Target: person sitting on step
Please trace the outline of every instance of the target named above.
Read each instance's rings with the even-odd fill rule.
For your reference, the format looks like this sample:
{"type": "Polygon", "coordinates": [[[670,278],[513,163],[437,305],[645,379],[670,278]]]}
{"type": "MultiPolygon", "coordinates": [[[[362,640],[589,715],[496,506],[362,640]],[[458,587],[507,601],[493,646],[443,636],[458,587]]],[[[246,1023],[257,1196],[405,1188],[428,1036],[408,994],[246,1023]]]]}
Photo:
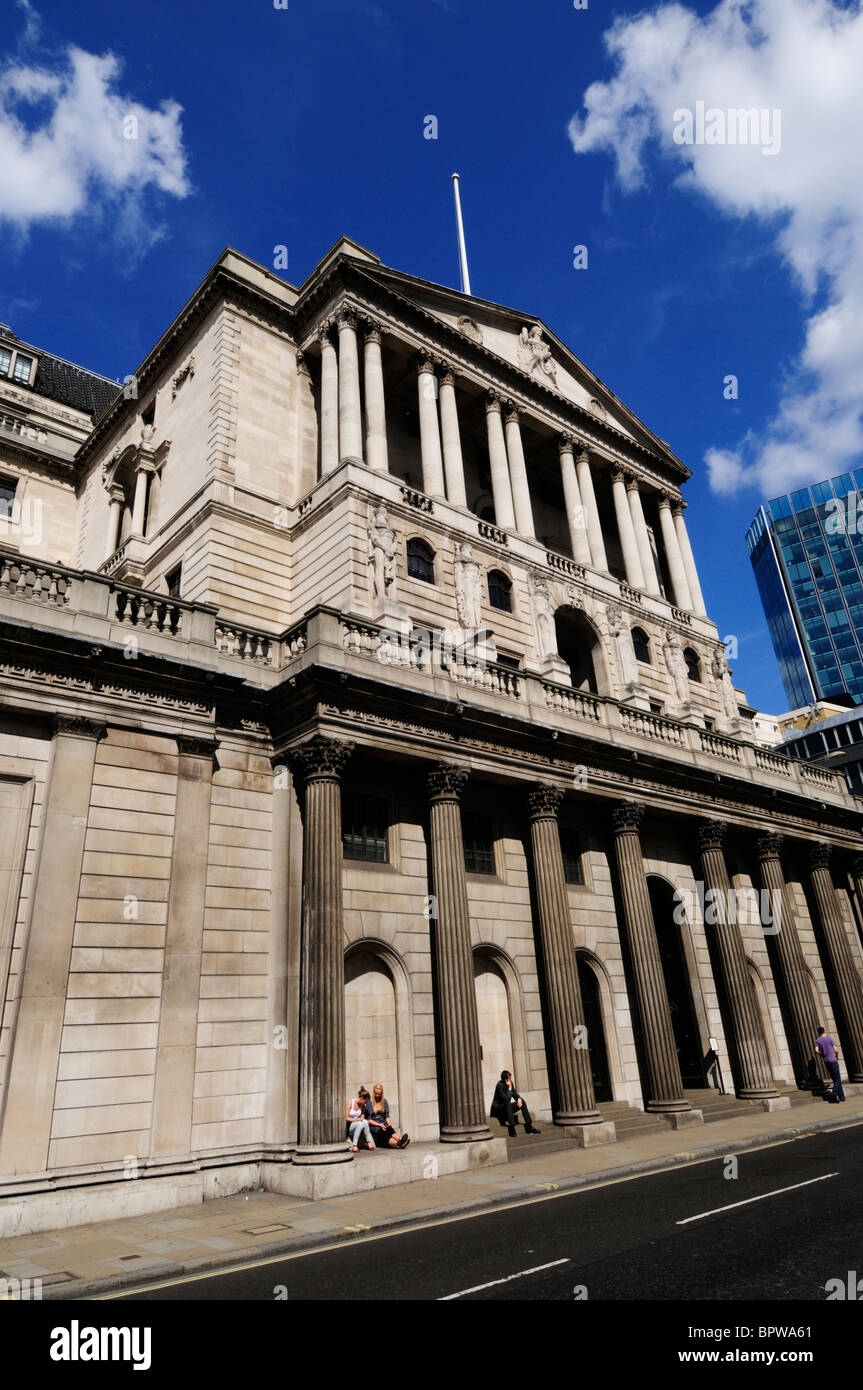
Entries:
{"type": "Polygon", "coordinates": [[[358,1090],[358,1094],[348,1102],[346,1109],[346,1120],[351,1147],[353,1152],[358,1152],[361,1140],[364,1147],[374,1150],[375,1146],[366,1116],[366,1103],[369,1099],[369,1093],[362,1085],[358,1090]]]}
{"type": "Polygon", "coordinates": [[[377,1083],[373,1088],[373,1099],[366,1102],[365,1112],[375,1144],[379,1147],[383,1146],[406,1148],[410,1141],[408,1134],[401,1135],[393,1127],[390,1121],[390,1110],[381,1084],[377,1083]]]}
{"type": "Polygon", "coordinates": [[[515,1123],[519,1113],[523,1119],[526,1134],[537,1134],[541,1133],[532,1124],[530,1113],[524,1101],[515,1088],[511,1072],[503,1070],[496,1086],[490,1114],[499,1120],[500,1126],[507,1125],[510,1138],[516,1135],[515,1123]]]}

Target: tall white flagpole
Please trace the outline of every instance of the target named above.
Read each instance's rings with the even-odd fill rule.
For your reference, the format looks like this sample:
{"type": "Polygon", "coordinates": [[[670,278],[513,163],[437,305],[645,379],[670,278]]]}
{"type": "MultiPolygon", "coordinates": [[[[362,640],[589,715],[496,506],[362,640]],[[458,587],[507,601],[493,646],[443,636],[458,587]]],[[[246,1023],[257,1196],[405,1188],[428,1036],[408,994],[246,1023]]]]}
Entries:
{"type": "Polygon", "coordinates": [[[455,172],[452,176],[454,189],[456,216],[458,233],[462,291],[467,295],[471,296],[471,291],[461,206],[459,187],[459,175],[455,172]]]}

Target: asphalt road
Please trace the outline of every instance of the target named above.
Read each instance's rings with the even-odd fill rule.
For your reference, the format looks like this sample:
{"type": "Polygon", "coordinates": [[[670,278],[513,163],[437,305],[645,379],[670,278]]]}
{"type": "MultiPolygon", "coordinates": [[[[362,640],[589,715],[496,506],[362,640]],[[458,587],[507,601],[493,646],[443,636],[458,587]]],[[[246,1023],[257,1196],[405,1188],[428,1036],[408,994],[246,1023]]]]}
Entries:
{"type": "Polygon", "coordinates": [[[801,1300],[825,1303],[827,1281],[857,1269],[863,1278],[863,1125],[739,1154],[735,1178],[728,1161],[717,1158],[642,1178],[613,1183],[474,1216],[418,1225],[395,1235],[372,1238],[205,1277],[195,1277],[122,1295],[125,1300],[213,1300],[270,1301],[279,1296],[291,1301],[440,1300],[572,1301],[578,1294],[591,1300],[801,1300]]]}

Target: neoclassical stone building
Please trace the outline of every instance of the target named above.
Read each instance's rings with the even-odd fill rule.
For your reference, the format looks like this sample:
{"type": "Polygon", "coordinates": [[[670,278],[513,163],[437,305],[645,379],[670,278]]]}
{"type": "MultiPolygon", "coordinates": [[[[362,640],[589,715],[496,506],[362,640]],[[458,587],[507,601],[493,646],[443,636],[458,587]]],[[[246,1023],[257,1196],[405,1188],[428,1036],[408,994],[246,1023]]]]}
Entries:
{"type": "Polygon", "coordinates": [[[817,1023],[838,1034],[849,1076],[863,1081],[861,805],[835,773],[761,748],[703,599],[682,509],[688,469],[549,329],[524,315],[394,271],[342,238],[298,290],[234,251],[225,251],[123,390],[83,372],[45,396],[53,359],[32,349],[28,383],[0,371],[0,395],[19,426],[0,430],[0,480],[9,513],[0,546],[0,1229],[26,1229],[236,1190],[253,1182],[315,1194],[373,1180],[344,1144],[344,1102],[357,1086],[381,1081],[413,1149],[373,1161],[417,1176],[501,1157],[487,1117],[494,1078],[507,1065],[538,1112],[584,1143],[614,1140],[614,1122],[631,1106],[677,1125],[699,1121],[716,1083],[748,1105],[780,1106],[807,1084],[817,1023]],[[66,410],[64,447],[31,437],[27,421],[66,410]],[[25,534],[14,503],[38,495],[42,525],[25,534]]]}

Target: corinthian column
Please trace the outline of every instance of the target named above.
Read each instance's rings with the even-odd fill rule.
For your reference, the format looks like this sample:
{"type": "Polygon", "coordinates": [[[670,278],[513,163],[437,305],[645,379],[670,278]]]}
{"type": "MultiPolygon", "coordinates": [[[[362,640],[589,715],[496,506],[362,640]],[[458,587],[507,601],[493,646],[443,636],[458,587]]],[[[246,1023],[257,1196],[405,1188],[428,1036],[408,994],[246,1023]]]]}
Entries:
{"type": "Polygon", "coordinates": [[[675,528],[671,513],[672,499],[668,494],[661,494],[658,504],[660,523],[665,551],[671,579],[673,601],[681,610],[692,611],[692,601],[675,528]]]}
{"type": "Polygon", "coordinates": [[[817,1021],[795,920],[789,908],[780,856],[781,836],[768,832],[757,835],[756,848],[763,887],[770,893],[774,907],[771,914],[774,920],[777,956],[789,1014],[788,1042],[796,1075],[801,1088],[810,1083],[810,1068],[817,1031],[817,1021]]]}
{"type": "Polygon", "coordinates": [[[303,786],[303,900],[299,1067],[299,1117],[298,1146],[293,1157],[294,1164],[318,1164],[348,1161],[353,1156],[345,1141],[345,1078],[344,935],[342,883],[341,776],[354,745],[317,735],[288,754],[291,767],[303,786]]]}
{"type": "Polygon", "coordinates": [[[729,1040],[735,1065],[737,1093],[740,1098],[760,1101],[783,1100],[783,1107],[789,1103],[787,1097],[782,1099],[771,1077],[769,1061],[762,1033],[753,983],[748,968],[743,944],[737,923],[729,909],[731,901],[731,886],[724,853],[726,826],[721,821],[706,819],[698,825],[698,843],[706,892],[705,927],[713,929],[728,1003],[730,1030],[729,1040]]]}
{"type": "Polygon", "coordinates": [[[150,468],[139,466],[135,476],[135,486],[131,530],[131,534],[135,536],[143,536],[145,527],[146,515],[147,488],[150,468]]]}
{"type": "Polygon", "coordinates": [[[578,483],[571,436],[563,435],[559,441],[559,449],[562,481],[572,554],[578,564],[592,565],[591,550],[587,531],[586,512],[582,500],[578,483]]]}
{"type": "Polygon", "coordinates": [[[501,416],[501,406],[499,396],[489,392],[486,402],[488,445],[492,489],[494,504],[496,525],[503,530],[515,530],[516,527],[509,473],[507,453],[501,416]]]}
{"type": "Polygon", "coordinates": [[[516,529],[519,534],[531,538],[535,537],[534,523],[519,420],[520,411],[510,403],[507,409],[506,417],[505,436],[515,515],[516,529]]]}
{"type": "Polygon", "coordinates": [[[853,1082],[863,1081],[863,990],[854,962],[830,871],[830,846],[825,843],[812,843],[809,848],[810,884],[820,920],[825,944],[832,971],[839,1004],[837,1024],[840,1028],[848,1077],[853,1082]]]}
{"type": "Polygon", "coordinates": [[[360,391],[358,346],[355,317],[350,312],[344,311],[338,317],[339,351],[339,426],[341,459],[353,458],[363,461],[361,398],[360,391]]]}
{"type": "Polygon", "coordinates": [[[644,578],[644,589],[650,595],[658,596],[660,592],[654,559],[643,511],[638,481],[633,476],[627,483],[627,493],[635,536],[644,578]]]}
{"type": "Polygon", "coordinates": [[[698,616],[707,616],[705,604],[701,588],[696,565],[684,517],[686,503],[679,501],[672,509],[674,524],[694,611],[698,616]]]}
{"type": "Polygon", "coordinates": [[[466,508],[467,504],[455,385],[455,372],[446,366],[441,375],[439,388],[440,400],[440,412],[447,499],[455,506],[466,508]]]}
{"type": "Polygon", "coordinates": [[[645,583],[633,523],[626,492],[625,477],[622,469],[615,467],[612,471],[612,487],[618,531],[622,550],[626,581],[632,588],[643,589],[645,583]]]}
{"type": "Polygon", "coordinates": [[[321,330],[321,471],[324,476],[334,471],[339,466],[339,374],[338,355],[331,337],[331,323],[325,323],[321,330]]]}
{"type": "Polygon", "coordinates": [[[596,501],[588,449],[580,448],[576,461],[577,479],[582,503],[584,507],[593,568],[608,573],[608,567],[601,522],[596,501]]]}
{"type": "Polygon", "coordinates": [[[428,357],[420,357],[417,362],[418,380],[418,398],[421,444],[421,456],[424,492],[431,497],[445,498],[445,491],[437,401],[437,386],[434,364],[428,357]]]}
{"type": "Polygon", "coordinates": [[[633,802],[621,802],[614,808],[613,819],[616,857],[623,909],[623,927],[627,940],[645,1056],[645,1110],[668,1114],[675,1124],[693,1122],[674,1118],[685,1113],[699,1123],[702,1112],[692,1110],[684,1094],[668,1000],[644,867],[639,830],[644,808],[633,802]]]}
{"type": "Polygon", "coordinates": [[[435,929],[437,990],[439,1016],[441,1141],[460,1142],[491,1138],[483,1095],[480,1048],[460,810],[460,801],[469,772],[451,765],[441,764],[429,774],[431,855],[433,887],[437,915],[435,929]]]}
{"type": "Polygon", "coordinates": [[[366,423],[366,460],[370,468],[384,472],[388,471],[388,459],[384,384],[381,351],[381,328],[376,322],[369,319],[365,334],[364,351],[364,368],[366,423]]]}
{"type": "Polygon", "coordinates": [[[528,800],[539,931],[548,1005],[550,1068],[554,1084],[554,1124],[584,1128],[589,1133],[577,1135],[584,1142],[606,1142],[615,1136],[606,1132],[595,1102],[588,1046],[584,1046],[584,1016],[557,823],[564,792],[552,787],[540,786],[529,792],[528,800]]]}

